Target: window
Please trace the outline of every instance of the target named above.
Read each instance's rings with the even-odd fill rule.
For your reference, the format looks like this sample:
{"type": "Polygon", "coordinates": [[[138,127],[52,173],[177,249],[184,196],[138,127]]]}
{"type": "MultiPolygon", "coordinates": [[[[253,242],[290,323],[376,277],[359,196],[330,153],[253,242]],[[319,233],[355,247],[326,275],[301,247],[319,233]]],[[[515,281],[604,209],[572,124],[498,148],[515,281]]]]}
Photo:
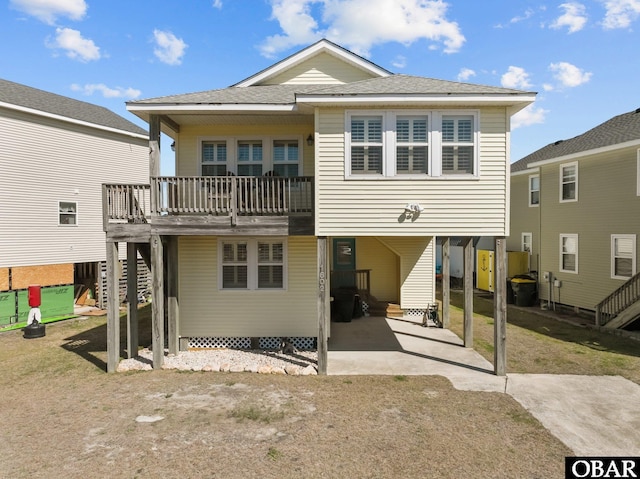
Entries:
{"type": "Polygon", "coordinates": [[[636,235],[611,235],[611,277],[615,279],[628,279],[636,274],[636,235]]]}
{"type": "Polygon", "coordinates": [[[285,266],[286,250],[286,242],[281,239],[272,239],[266,240],[248,239],[246,240],[220,240],[219,245],[220,262],[221,267],[219,273],[220,289],[227,290],[281,290],[286,289],[286,270],[285,266]]]}
{"type": "Polygon", "coordinates": [[[353,116],[351,119],[351,174],[382,174],[383,150],[382,121],[382,116],[353,116]]]}
{"type": "Polygon", "coordinates": [[[540,201],[540,180],[538,175],[529,176],[529,206],[538,206],[540,201]]]}
{"type": "Polygon", "coordinates": [[[237,172],[239,176],[262,176],[263,172],[263,152],[262,141],[239,141],[237,148],[237,172]]]}
{"type": "Polygon", "coordinates": [[[58,205],[59,225],[77,225],[77,202],[71,202],[59,201],[58,205]]]}
{"type": "Polygon", "coordinates": [[[527,233],[523,232],[522,235],[521,239],[522,247],[522,251],[525,251],[531,253],[532,249],[532,233],[527,233]]]}
{"type": "Polygon", "coordinates": [[[560,202],[577,201],[578,197],[578,167],[577,163],[571,163],[571,164],[560,165],[560,202]]]}
{"type": "Polygon", "coordinates": [[[227,146],[226,141],[206,141],[202,143],[202,159],[201,172],[202,176],[225,176],[227,173],[227,146]]]}
{"type": "Polygon", "coordinates": [[[473,117],[467,116],[443,116],[442,123],[442,172],[446,174],[472,174],[474,161],[474,138],[473,117]]]}
{"type": "Polygon", "coordinates": [[[273,170],[277,176],[288,177],[294,177],[299,176],[299,148],[298,141],[294,140],[273,140],[273,170]]]}
{"type": "Polygon", "coordinates": [[[413,178],[451,176],[478,176],[478,113],[467,111],[435,111],[413,110],[376,111],[366,110],[346,111],[345,126],[345,142],[346,146],[345,171],[347,177],[365,179],[376,177],[413,178]]]}
{"type": "Polygon", "coordinates": [[[415,117],[405,116],[398,116],[396,122],[396,170],[397,174],[426,174],[428,171],[428,117],[424,116],[415,117]]]}
{"type": "Polygon", "coordinates": [[[568,234],[564,235],[560,235],[560,263],[559,268],[561,272],[578,273],[578,235],[572,234],[568,234]]]}

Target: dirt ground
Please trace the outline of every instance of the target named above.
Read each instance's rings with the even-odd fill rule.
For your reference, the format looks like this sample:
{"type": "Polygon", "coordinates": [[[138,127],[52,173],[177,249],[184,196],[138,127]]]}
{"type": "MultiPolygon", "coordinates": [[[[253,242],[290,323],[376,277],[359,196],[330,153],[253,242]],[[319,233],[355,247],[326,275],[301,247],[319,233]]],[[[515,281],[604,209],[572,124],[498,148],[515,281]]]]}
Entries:
{"type": "Polygon", "coordinates": [[[236,373],[161,371],[105,374],[105,317],[48,324],[45,338],[23,339],[20,331],[0,333],[0,478],[75,478],[100,477],[139,478],[150,477],[177,478],[558,478],[564,477],[564,457],[572,453],[514,400],[505,394],[456,391],[445,378],[434,376],[408,376],[350,377],[329,376],[297,377],[236,373]]]}

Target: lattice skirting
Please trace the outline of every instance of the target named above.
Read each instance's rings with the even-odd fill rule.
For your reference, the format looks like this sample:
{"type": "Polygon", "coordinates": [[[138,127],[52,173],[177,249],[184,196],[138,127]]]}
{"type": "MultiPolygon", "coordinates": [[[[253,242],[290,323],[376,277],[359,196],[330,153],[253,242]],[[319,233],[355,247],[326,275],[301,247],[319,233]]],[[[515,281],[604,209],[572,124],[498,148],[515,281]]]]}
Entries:
{"type": "MultiPolygon", "coordinates": [[[[251,349],[251,337],[190,337],[188,348],[201,349],[251,349]]],[[[316,337],[292,337],[287,339],[299,350],[316,350],[316,337]]],[[[258,347],[259,349],[272,350],[280,349],[281,341],[281,337],[260,337],[258,347]]]]}
{"type": "Polygon", "coordinates": [[[422,318],[427,310],[426,309],[414,308],[409,308],[411,309],[407,309],[403,310],[404,316],[417,317],[418,317],[422,318]]]}

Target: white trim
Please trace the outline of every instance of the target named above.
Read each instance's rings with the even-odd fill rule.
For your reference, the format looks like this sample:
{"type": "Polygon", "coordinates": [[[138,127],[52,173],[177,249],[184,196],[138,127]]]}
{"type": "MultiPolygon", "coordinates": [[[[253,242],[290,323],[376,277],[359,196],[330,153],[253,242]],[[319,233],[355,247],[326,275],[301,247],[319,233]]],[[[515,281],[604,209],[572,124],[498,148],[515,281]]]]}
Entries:
{"type": "Polygon", "coordinates": [[[536,167],[567,161],[580,159],[584,157],[618,150],[636,146],[640,146],[640,139],[638,140],[633,140],[626,142],[594,149],[582,151],[550,159],[530,163],[526,164],[528,168],[536,167]]]}
{"type": "Polygon", "coordinates": [[[288,112],[297,111],[297,105],[293,104],[184,104],[180,105],[170,104],[156,104],[152,105],[144,104],[139,104],[131,105],[127,104],[126,109],[132,112],[154,112],[158,114],[163,113],[178,113],[186,114],[192,112],[196,113],[212,111],[235,112],[288,112]]]}
{"type": "Polygon", "coordinates": [[[640,196],[640,149],[638,149],[637,152],[637,188],[636,195],[639,196],[640,196]]]}
{"type": "Polygon", "coordinates": [[[530,232],[522,232],[521,235],[521,251],[528,251],[529,255],[533,254],[532,253],[533,244],[533,234],[530,232]],[[526,245],[525,238],[527,235],[529,238],[529,250],[525,249],[525,243],[526,245]]]}
{"type": "Polygon", "coordinates": [[[139,134],[97,124],[80,120],[74,119],[60,115],[49,113],[34,109],[3,102],[0,102],[0,108],[4,108],[34,115],[83,126],[105,131],[116,133],[140,139],[148,140],[148,135],[139,134]]]}
{"type": "Polygon", "coordinates": [[[612,279],[618,279],[626,281],[635,275],[637,270],[636,267],[637,258],[636,255],[636,234],[611,234],[611,253],[610,257],[611,265],[611,271],[610,269],[612,279]],[[630,239],[632,242],[632,251],[631,255],[632,265],[632,269],[631,276],[627,277],[618,275],[615,274],[615,239],[630,239]]]}
{"type": "Polygon", "coordinates": [[[328,53],[360,69],[368,72],[376,76],[382,77],[389,76],[390,72],[346,50],[323,39],[262,71],[232,86],[235,87],[246,87],[255,85],[269,78],[276,76],[285,71],[321,53],[328,53]]]}
{"type": "Polygon", "coordinates": [[[537,168],[530,168],[528,169],[522,170],[510,173],[511,176],[517,176],[535,174],[539,174],[539,169],[537,168]]]}
{"type": "Polygon", "coordinates": [[[286,237],[274,237],[266,236],[264,237],[219,237],[217,243],[218,263],[217,280],[217,289],[226,294],[235,292],[246,293],[246,291],[275,292],[288,291],[288,242],[286,237]],[[281,243],[283,247],[283,258],[282,262],[283,274],[283,288],[258,288],[258,267],[259,263],[258,254],[258,242],[274,244],[275,243],[281,243]],[[223,243],[231,243],[235,244],[242,243],[247,243],[247,288],[223,288],[223,243]]]}
{"type": "Polygon", "coordinates": [[[578,234],[559,234],[559,271],[565,273],[578,274],[579,268],[578,256],[579,248],[579,239],[578,234]],[[571,238],[575,240],[575,253],[566,253],[575,255],[575,270],[569,270],[563,269],[563,238],[571,238]]]}
{"type": "Polygon", "coordinates": [[[58,206],[57,211],[57,225],[64,227],[75,227],[79,226],[79,206],[77,201],[58,200],[57,205],[58,206]],[[61,215],[65,214],[69,216],[73,215],[74,219],[74,223],[70,224],[60,222],[61,215]],[[67,203],[75,205],[74,207],[74,211],[70,212],[66,212],[62,211],[61,204],[63,203],[67,203]]]}
{"type": "Polygon", "coordinates": [[[515,105],[521,103],[531,103],[535,100],[535,96],[507,94],[503,95],[493,94],[489,95],[479,94],[457,94],[453,93],[448,95],[439,94],[385,94],[381,95],[375,94],[359,94],[355,93],[333,94],[306,94],[300,93],[295,95],[297,103],[327,104],[366,105],[382,105],[392,103],[397,103],[416,105],[420,104],[431,105],[436,102],[449,104],[458,103],[468,105],[469,103],[485,105],[515,105]]]}
{"type": "Polygon", "coordinates": [[[559,165],[559,203],[569,203],[578,201],[579,184],[578,171],[579,171],[578,162],[566,163],[559,165]],[[575,198],[565,199],[563,197],[563,190],[564,182],[563,184],[564,168],[568,167],[575,167],[575,198]]]}
{"type": "Polygon", "coordinates": [[[533,174],[528,177],[528,206],[531,207],[539,207],[540,203],[540,175],[538,174],[533,174]],[[537,190],[532,190],[531,187],[531,181],[534,177],[538,179],[538,190],[537,188],[538,196],[538,203],[534,204],[533,202],[532,204],[532,193],[537,190]]]}

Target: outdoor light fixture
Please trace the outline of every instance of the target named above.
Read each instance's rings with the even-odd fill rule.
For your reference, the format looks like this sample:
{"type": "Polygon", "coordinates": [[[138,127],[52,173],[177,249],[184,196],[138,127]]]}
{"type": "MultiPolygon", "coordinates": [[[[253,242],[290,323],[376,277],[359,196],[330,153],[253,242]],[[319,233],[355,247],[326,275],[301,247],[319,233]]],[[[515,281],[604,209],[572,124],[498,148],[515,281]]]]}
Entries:
{"type": "Polygon", "coordinates": [[[172,151],[175,152],[176,144],[176,143],[174,140],[170,146],[172,151]]]}
{"type": "Polygon", "coordinates": [[[308,146],[313,146],[314,142],[314,138],[312,134],[309,134],[309,135],[306,140],[308,146]]]}
{"type": "Polygon", "coordinates": [[[424,209],[419,203],[407,203],[404,208],[404,214],[407,219],[417,219],[417,218],[424,209]]]}

